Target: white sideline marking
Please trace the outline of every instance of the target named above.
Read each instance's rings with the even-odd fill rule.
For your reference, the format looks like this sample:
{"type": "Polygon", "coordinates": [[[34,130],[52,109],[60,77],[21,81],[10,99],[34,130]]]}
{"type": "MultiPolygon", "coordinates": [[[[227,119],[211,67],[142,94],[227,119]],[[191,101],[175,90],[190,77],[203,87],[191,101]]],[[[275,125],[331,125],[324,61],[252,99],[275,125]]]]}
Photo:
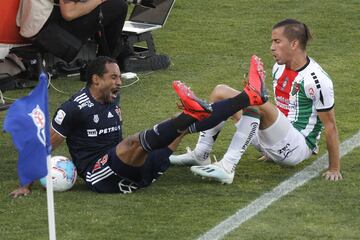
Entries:
{"type": "MultiPolygon", "coordinates": [[[[227,234],[237,228],[243,223],[250,219],[266,208],[274,202],[301,186],[313,178],[318,176],[321,171],[325,170],[328,166],[328,155],[327,153],[315,160],[313,163],[283,182],[272,190],[271,192],[267,192],[244,208],[240,209],[233,215],[229,217],[204,234],[199,237],[198,240],[213,240],[222,239],[227,234]]],[[[349,139],[343,142],[340,146],[340,157],[342,157],[360,145],[360,130],[356,134],[349,139]]]]}

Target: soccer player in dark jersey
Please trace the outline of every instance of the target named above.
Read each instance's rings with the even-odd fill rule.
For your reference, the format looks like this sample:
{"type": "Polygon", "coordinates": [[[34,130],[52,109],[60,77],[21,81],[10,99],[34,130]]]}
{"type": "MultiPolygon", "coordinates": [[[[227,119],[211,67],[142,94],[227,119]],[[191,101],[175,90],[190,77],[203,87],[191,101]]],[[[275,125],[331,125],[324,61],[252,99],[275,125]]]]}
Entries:
{"type": "MultiPolygon", "coordinates": [[[[181,101],[183,112],[176,117],[162,122],[149,129],[122,139],[121,114],[120,108],[114,103],[119,93],[121,83],[119,66],[114,59],[102,56],[97,58],[89,64],[86,75],[87,85],[59,107],[52,121],[52,126],[50,131],[52,148],[56,149],[65,139],[67,144],[71,157],[77,169],[79,176],[84,179],[90,190],[101,193],[130,193],[140,188],[148,186],[162,174],[169,166],[169,157],[190,125],[197,121],[207,121],[203,124],[209,128],[214,127],[220,122],[228,118],[241,109],[250,105],[263,104],[267,99],[263,77],[263,67],[261,62],[257,63],[253,67],[259,70],[249,82],[242,93],[234,97],[211,105],[197,98],[188,87],[179,81],[174,81],[173,86],[181,101]]],[[[10,193],[13,197],[30,194],[31,184],[17,189],[10,193]]]]}

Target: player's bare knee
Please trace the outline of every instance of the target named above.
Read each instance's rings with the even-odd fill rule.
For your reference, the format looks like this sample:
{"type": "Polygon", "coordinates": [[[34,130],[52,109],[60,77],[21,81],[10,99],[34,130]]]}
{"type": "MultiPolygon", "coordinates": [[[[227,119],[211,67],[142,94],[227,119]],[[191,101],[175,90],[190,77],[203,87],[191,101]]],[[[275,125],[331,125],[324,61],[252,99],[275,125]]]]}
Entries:
{"type": "Polygon", "coordinates": [[[266,115],[270,114],[273,115],[277,115],[278,111],[276,106],[269,102],[267,102],[263,104],[258,106],[250,106],[253,108],[257,108],[260,114],[260,115],[264,116],[262,115],[266,115]]]}
{"type": "Polygon", "coordinates": [[[137,132],[136,134],[129,136],[123,140],[127,142],[125,143],[130,146],[140,146],[139,134],[137,132]]]}
{"type": "Polygon", "coordinates": [[[119,143],[116,148],[116,153],[118,157],[122,161],[126,164],[132,166],[142,166],[145,160],[145,158],[146,152],[144,152],[140,143],[139,136],[139,134],[137,134],[129,136],[119,143]]]}
{"type": "Polygon", "coordinates": [[[231,88],[227,85],[223,84],[220,84],[216,86],[215,87],[212,92],[210,96],[210,101],[213,102],[219,101],[228,98],[232,96],[228,96],[228,89],[230,89],[231,88]]]}
{"type": "Polygon", "coordinates": [[[117,146],[117,154],[123,155],[123,154],[128,152],[131,151],[135,150],[136,148],[141,147],[139,139],[138,134],[136,134],[127,137],[120,142],[117,146]]]}

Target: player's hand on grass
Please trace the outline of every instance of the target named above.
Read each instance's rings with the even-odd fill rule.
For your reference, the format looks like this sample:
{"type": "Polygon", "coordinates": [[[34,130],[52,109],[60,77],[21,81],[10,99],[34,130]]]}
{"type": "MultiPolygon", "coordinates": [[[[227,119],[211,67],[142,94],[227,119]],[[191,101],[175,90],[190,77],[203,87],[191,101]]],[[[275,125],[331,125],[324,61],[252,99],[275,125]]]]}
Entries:
{"type": "Polygon", "coordinates": [[[30,185],[25,185],[27,186],[20,187],[11,192],[9,195],[10,196],[14,198],[25,196],[29,195],[30,193],[31,195],[31,190],[30,185]]]}
{"type": "Polygon", "coordinates": [[[328,170],[321,175],[327,180],[331,181],[335,181],[342,180],[343,178],[339,170],[328,170]]]}

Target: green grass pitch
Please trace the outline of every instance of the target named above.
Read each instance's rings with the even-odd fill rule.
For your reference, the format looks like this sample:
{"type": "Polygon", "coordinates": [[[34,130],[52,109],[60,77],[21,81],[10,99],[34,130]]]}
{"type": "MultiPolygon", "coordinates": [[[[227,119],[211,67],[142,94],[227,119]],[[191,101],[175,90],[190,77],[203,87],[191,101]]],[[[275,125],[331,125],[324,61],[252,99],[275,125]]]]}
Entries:
{"type": "MultiPolygon", "coordinates": [[[[235,88],[242,88],[242,76],[247,69],[251,53],[262,57],[268,74],[267,85],[271,83],[270,74],[273,61],[270,52],[271,26],[283,18],[295,18],[306,23],[313,32],[314,38],[308,49],[309,55],[319,62],[332,78],[335,90],[336,116],[341,142],[350,137],[360,129],[359,98],[360,20],[360,6],[357,0],[336,1],[332,0],[309,1],[271,0],[245,0],[229,1],[209,0],[205,1],[177,0],[170,17],[164,28],[153,33],[157,51],[170,55],[173,65],[167,70],[140,75],[140,82],[122,90],[121,99],[125,136],[149,127],[157,122],[169,117],[177,111],[175,103],[177,99],[171,87],[172,80],[179,79],[189,84],[199,97],[206,98],[216,84],[225,83],[235,88]]],[[[130,195],[98,194],[87,191],[83,181],[79,179],[71,191],[54,194],[57,240],[94,239],[195,239],[235,212],[305,167],[326,152],[325,142],[322,138],[319,154],[295,167],[287,168],[273,164],[257,162],[258,153],[252,148],[248,150],[238,166],[234,183],[228,186],[202,180],[192,175],[188,167],[172,167],[156,182],[148,188],[130,195]]],[[[360,177],[359,148],[342,158],[342,172],[345,180],[338,182],[328,182],[318,177],[281,199],[225,237],[225,239],[360,239],[360,177]]],[[[14,200],[7,196],[18,185],[17,170],[17,155],[9,135],[0,132],[0,240],[48,239],[46,193],[37,182],[31,196],[14,200]]],[[[59,93],[50,87],[49,92],[51,116],[55,111],[57,106],[83,85],[76,77],[52,80],[53,85],[66,93],[59,93]]],[[[220,159],[230,141],[235,127],[230,120],[219,137],[213,153],[220,159]]],[[[178,151],[184,151],[186,146],[194,146],[197,136],[186,136],[178,151]]],[[[18,98],[26,94],[28,90],[5,91],[5,97],[18,98]]],[[[52,154],[70,156],[64,146],[52,154]]],[[[0,113],[0,125],[1,129],[6,111],[0,113]]]]}

